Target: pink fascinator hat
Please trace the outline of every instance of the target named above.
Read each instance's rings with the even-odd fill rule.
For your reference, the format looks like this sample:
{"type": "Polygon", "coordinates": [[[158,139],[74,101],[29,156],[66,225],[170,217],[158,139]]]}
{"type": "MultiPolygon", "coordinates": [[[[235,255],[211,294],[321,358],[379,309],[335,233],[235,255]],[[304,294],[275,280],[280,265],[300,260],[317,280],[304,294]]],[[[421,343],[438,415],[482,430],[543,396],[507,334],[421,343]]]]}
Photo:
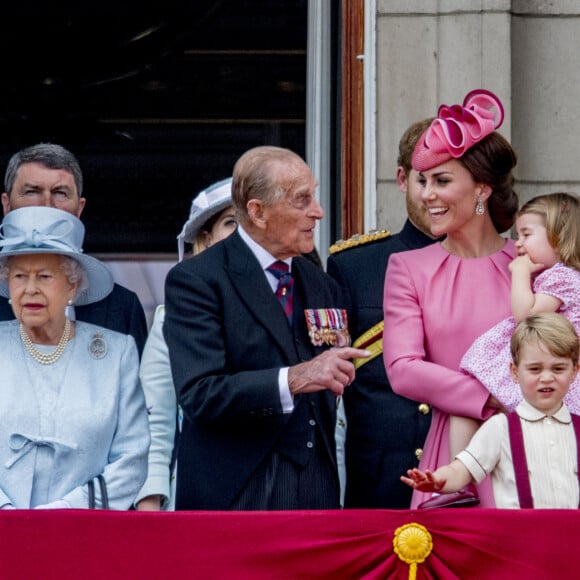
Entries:
{"type": "Polygon", "coordinates": [[[467,94],[462,105],[441,105],[438,111],[438,115],[419,140],[414,150],[412,158],[412,167],[417,171],[423,171],[441,164],[452,158],[459,158],[469,149],[499,127],[504,119],[504,110],[501,101],[492,92],[482,89],[476,89],[467,94]]]}

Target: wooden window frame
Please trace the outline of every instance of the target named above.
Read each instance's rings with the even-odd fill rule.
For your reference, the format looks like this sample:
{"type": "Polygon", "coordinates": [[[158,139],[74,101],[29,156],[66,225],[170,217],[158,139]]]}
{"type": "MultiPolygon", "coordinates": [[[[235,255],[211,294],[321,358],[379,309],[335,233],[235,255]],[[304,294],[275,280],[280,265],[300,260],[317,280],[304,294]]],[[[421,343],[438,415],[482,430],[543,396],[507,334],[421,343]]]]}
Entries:
{"type": "Polygon", "coordinates": [[[363,61],[360,56],[364,54],[364,0],[343,0],[341,13],[342,25],[342,53],[341,57],[342,79],[341,156],[341,220],[342,238],[346,239],[356,233],[363,233],[364,229],[364,94],[363,61]]]}

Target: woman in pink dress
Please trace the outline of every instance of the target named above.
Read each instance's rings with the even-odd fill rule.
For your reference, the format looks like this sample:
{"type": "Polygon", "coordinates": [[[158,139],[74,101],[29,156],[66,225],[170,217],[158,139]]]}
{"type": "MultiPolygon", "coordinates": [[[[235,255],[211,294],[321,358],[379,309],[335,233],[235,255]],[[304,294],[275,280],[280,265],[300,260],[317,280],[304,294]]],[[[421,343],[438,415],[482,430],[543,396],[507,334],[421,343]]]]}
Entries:
{"type": "MultiPolygon", "coordinates": [[[[413,157],[413,168],[419,172],[425,186],[423,199],[430,216],[432,233],[435,237],[446,236],[443,241],[422,249],[395,254],[389,260],[384,295],[385,328],[383,337],[385,366],[394,391],[405,397],[430,404],[433,410],[432,422],[424,447],[419,469],[435,469],[450,462],[449,414],[485,420],[501,406],[477,379],[459,371],[459,364],[464,353],[477,337],[510,314],[510,275],[508,267],[516,254],[514,241],[500,235],[513,225],[519,199],[514,191],[512,170],[517,161],[516,154],[508,142],[495,130],[503,122],[503,108],[498,98],[488,91],[476,90],[466,95],[463,105],[441,106],[437,117],[418,142],[413,157]]],[[[489,478],[478,489],[482,506],[494,507],[489,478]]],[[[430,495],[414,491],[411,508],[429,499],[430,495]]]]}
{"type": "MultiPolygon", "coordinates": [[[[580,334],[580,200],[575,195],[567,193],[553,193],[535,197],[526,203],[517,214],[516,225],[518,236],[516,247],[519,255],[510,265],[512,280],[511,298],[512,315],[499,323],[478,338],[464,356],[460,368],[473,375],[482,382],[507,411],[513,411],[523,398],[520,386],[511,379],[509,367],[511,359],[510,340],[517,323],[530,315],[542,312],[557,312],[567,317],[580,334]]],[[[571,413],[580,414],[580,380],[577,376],[564,399],[571,413]]]]}

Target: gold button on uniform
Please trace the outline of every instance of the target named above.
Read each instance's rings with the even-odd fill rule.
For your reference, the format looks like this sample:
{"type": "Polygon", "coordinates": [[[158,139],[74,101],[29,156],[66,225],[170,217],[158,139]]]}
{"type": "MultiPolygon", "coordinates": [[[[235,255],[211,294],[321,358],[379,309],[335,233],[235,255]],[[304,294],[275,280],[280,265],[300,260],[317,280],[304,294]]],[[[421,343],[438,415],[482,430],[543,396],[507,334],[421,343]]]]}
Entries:
{"type": "Polygon", "coordinates": [[[421,403],[420,405],[419,403],[418,409],[422,414],[426,415],[430,413],[430,409],[429,405],[425,403],[421,403]]]}
{"type": "Polygon", "coordinates": [[[417,460],[420,461],[422,457],[423,451],[423,449],[421,448],[417,448],[415,451],[415,455],[417,460]]]}

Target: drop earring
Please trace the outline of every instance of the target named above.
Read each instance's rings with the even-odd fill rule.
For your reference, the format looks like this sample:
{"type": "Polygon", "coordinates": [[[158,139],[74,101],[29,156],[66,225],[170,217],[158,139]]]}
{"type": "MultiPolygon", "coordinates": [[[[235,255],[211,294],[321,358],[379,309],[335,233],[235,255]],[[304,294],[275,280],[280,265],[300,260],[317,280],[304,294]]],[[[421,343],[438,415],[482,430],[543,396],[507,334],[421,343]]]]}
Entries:
{"type": "Polygon", "coordinates": [[[65,317],[72,322],[76,321],[76,317],[75,308],[71,299],[69,299],[67,304],[65,307],[65,317]]]}
{"type": "Polygon", "coordinates": [[[8,299],[8,304],[11,305],[12,305],[12,300],[10,299],[8,299]]]}
{"type": "Polygon", "coordinates": [[[484,215],[485,211],[483,200],[480,196],[477,201],[475,209],[475,214],[479,216],[480,216],[484,215]]]}

